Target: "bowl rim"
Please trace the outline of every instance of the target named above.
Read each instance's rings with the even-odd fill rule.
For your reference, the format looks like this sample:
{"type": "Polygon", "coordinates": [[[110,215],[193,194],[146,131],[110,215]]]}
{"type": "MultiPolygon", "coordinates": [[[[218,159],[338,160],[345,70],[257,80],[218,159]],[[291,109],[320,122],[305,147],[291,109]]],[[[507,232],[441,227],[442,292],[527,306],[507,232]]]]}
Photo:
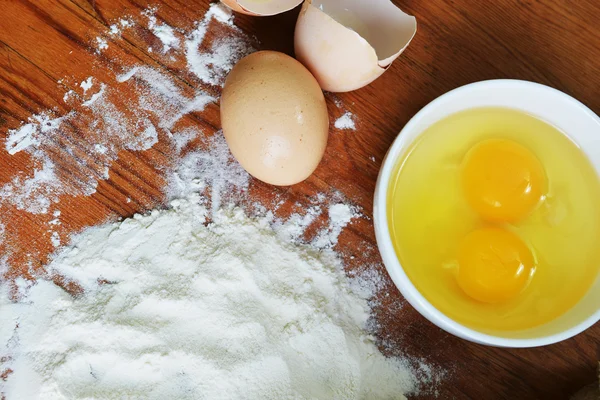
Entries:
{"type": "Polygon", "coordinates": [[[498,347],[517,348],[525,348],[543,346],[559,342],[570,338],[582,332],[600,320],[600,308],[585,320],[561,332],[541,337],[525,339],[500,337],[480,332],[465,326],[451,319],[435,307],[421,294],[408,277],[397,258],[391,239],[387,218],[387,195],[390,179],[398,158],[404,148],[412,143],[424,130],[419,131],[412,139],[406,138],[408,132],[415,130],[428,113],[451,98],[462,96],[467,92],[484,88],[489,90],[504,89],[511,86],[527,90],[545,91],[548,96],[557,96],[571,103],[596,121],[600,126],[600,118],[584,104],[572,97],[554,88],[541,84],[528,81],[509,79],[495,79],[477,82],[465,85],[452,90],[436,98],[424,107],[408,121],[394,140],[383,160],[377,180],[374,195],[373,218],[377,244],[387,271],[395,285],[410,304],[423,316],[435,325],[451,334],[476,343],[498,347]]]}

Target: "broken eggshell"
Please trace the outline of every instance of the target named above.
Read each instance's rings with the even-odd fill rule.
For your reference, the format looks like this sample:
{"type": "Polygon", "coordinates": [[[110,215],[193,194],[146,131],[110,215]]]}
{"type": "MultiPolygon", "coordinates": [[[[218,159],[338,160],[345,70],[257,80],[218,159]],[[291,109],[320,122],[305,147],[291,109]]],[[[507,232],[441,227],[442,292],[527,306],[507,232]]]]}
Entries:
{"type": "Polygon", "coordinates": [[[297,21],[294,40],[296,58],[304,64],[313,74],[323,89],[332,92],[345,92],[358,89],[370,83],[380,76],[404,50],[415,35],[417,27],[416,18],[405,13],[388,0],[305,0],[297,21]]]}
{"type": "Polygon", "coordinates": [[[222,0],[220,1],[233,10],[233,11],[256,16],[268,16],[278,14],[292,9],[300,4],[303,0],[222,0]]]}

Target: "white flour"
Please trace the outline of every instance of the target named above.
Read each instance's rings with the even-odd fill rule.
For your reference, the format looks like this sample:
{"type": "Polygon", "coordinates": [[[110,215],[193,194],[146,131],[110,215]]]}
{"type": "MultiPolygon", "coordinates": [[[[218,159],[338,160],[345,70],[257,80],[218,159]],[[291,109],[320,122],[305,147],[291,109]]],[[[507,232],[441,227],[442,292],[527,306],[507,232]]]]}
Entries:
{"type": "MultiPolygon", "coordinates": [[[[222,133],[218,132],[214,136],[202,139],[207,147],[207,151],[194,151],[183,157],[177,168],[170,177],[168,191],[169,198],[180,198],[185,197],[195,192],[204,192],[211,197],[211,209],[214,213],[221,207],[222,197],[238,193],[244,193],[248,188],[250,181],[250,176],[232,156],[222,133]]],[[[203,133],[192,130],[184,131],[183,139],[189,138],[195,132],[196,136],[203,133]]]]}
{"type": "Polygon", "coordinates": [[[198,24],[196,28],[187,37],[185,44],[186,57],[188,65],[188,69],[200,79],[203,83],[213,85],[222,85],[226,75],[233,67],[237,61],[255,50],[248,44],[248,38],[237,29],[232,23],[233,17],[231,10],[220,3],[213,3],[202,20],[198,24]],[[210,51],[201,51],[200,48],[205,39],[209,26],[214,21],[227,25],[239,34],[217,39],[212,43],[210,51]]]}
{"type": "Polygon", "coordinates": [[[121,83],[128,82],[133,80],[139,96],[137,102],[136,109],[146,111],[156,116],[159,122],[157,123],[158,127],[170,132],[173,127],[183,116],[196,111],[202,111],[206,105],[216,100],[215,98],[207,94],[201,90],[196,91],[195,95],[189,98],[183,95],[172,79],[156,70],[149,67],[144,66],[131,68],[127,73],[117,76],[117,81],[121,83]]]}
{"type": "Polygon", "coordinates": [[[344,114],[335,121],[334,125],[336,129],[345,129],[354,130],[356,129],[354,120],[353,119],[353,114],[349,112],[345,112],[344,114]]]}
{"type": "Polygon", "coordinates": [[[81,82],[79,86],[82,88],[84,95],[93,85],[93,77],[88,77],[87,79],[81,82]]]}
{"type": "Polygon", "coordinates": [[[106,40],[106,39],[99,37],[96,38],[97,44],[97,48],[98,52],[100,52],[108,48],[108,44],[106,40]]]}
{"type": "Polygon", "coordinates": [[[172,49],[176,49],[179,47],[180,43],[179,39],[176,35],[174,29],[168,25],[164,24],[157,23],[157,19],[155,15],[156,9],[150,9],[143,13],[148,17],[148,27],[153,33],[162,43],[163,47],[162,52],[165,53],[172,49]]]}
{"type": "Polygon", "coordinates": [[[48,269],[74,281],[85,289],[85,295],[74,298],[47,280],[30,287],[26,300],[12,305],[1,295],[0,340],[8,345],[12,359],[4,366],[13,369],[5,384],[6,399],[168,399],[398,399],[416,387],[410,369],[400,361],[383,357],[364,328],[370,313],[364,293],[359,295],[345,276],[335,253],[289,244],[274,233],[267,220],[251,221],[239,210],[221,211],[213,216],[213,223],[204,225],[208,212],[199,202],[199,197],[193,195],[187,200],[174,201],[170,211],[156,211],[115,224],[90,229],[75,238],[71,246],[58,254],[48,269]]]}

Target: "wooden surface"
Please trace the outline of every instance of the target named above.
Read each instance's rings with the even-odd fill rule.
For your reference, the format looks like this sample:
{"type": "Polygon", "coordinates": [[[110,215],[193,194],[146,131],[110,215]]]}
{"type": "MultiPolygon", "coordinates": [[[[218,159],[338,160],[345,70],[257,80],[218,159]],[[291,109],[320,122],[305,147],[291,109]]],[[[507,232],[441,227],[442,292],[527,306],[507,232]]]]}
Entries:
{"type": "MultiPolygon", "coordinates": [[[[275,199],[286,200],[278,212],[281,216],[305,205],[317,193],[341,193],[369,216],[377,173],[384,154],[402,127],[419,109],[444,92],[466,83],[493,78],[519,78],[547,84],[573,95],[600,114],[600,30],[596,29],[600,6],[597,0],[552,1],[544,0],[458,1],[434,0],[404,0],[403,9],[417,17],[420,30],[410,47],[377,82],[356,92],[327,97],[332,120],[342,113],[333,103],[337,99],[357,117],[357,131],[333,131],[323,163],[307,182],[290,188],[275,188],[252,181],[250,196],[268,206],[275,199]]],[[[173,76],[182,92],[201,87],[218,96],[218,88],[205,86],[187,72],[184,59],[171,60],[157,52],[150,53],[147,47],[160,45],[139,14],[150,5],[158,5],[157,18],[174,27],[189,30],[204,15],[209,3],[205,1],[79,0],[0,0],[0,140],[33,114],[52,108],[57,116],[67,113],[72,107],[63,101],[63,94],[91,75],[105,82],[115,81],[113,71],[145,63],[173,76]],[[123,41],[110,41],[108,50],[97,54],[92,42],[95,37],[106,33],[108,25],[125,14],[140,19],[139,25],[123,34],[123,41]]],[[[448,335],[425,320],[405,302],[388,280],[385,287],[390,296],[382,296],[376,315],[385,352],[420,359],[447,373],[437,388],[439,398],[474,399],[563,399],[593,380],[600,344],[600,324],[563,343],[537,349],[509,350],[478,346],[448,335]]],[[[63,195],[52,209],[61,211],[60,239],[66,242],[70,233],[91,225],[160,206],[164,203],[165,167],[173,162],[172,148],[162,140],[151,149],[144,152],[122,151],[111,165],[108,180],[100,180],[96,192],[89,197],[63,195]]],[[[4,202],[0,203],[0,220],[5,226],[5,240],[0,249],[10,265],[9,276],[30,276],[41,273],[48,254],[53,251],[47,226],[52,214],[30,214],[4,202]]],[[[265,19],[236,16],[236,24],[259,41],[261,48],[291,52],[296,11],[265,19]]],[[[368,263],[383,271],[375,246],[372,223],[365,217],[343,232],[338,249],[345,254],[349,271],[368,263]]],[[[5,184],[20,173],[31,173],[31,159],[23,152],[11,156],[0,149],[0,184],[5,184]]],[[[66,181],[79,182],[78,175],[93,173],[82,169],[81,160],[70,154],[60,154],[61,146],[57,145],[58,168],[66,181]]],[[[203,112],[186,116],[187,123],[200,125],[210,136],[219,126],[218,104],[212,104],[203,112]]],[[[91,133],[81,128],[62,134],[61,139],[85,149],[84,141],[91,133]]],[[[433,390],[420,397],[434,397],[433,390]]],[[[127,112],[126,95],[122,108],[127,112]]]]}

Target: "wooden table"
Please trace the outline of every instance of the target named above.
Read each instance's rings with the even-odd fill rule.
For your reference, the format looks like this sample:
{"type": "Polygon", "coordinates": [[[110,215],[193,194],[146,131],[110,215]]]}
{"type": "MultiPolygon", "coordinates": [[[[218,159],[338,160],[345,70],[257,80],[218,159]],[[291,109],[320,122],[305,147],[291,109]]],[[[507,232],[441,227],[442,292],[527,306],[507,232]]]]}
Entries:
{"type": "MultiPolygon", "coordinates": [[[[278,212],[281,216],[303,207],[314,194],[340,192],[370,216],[373,191],[381,159],[401,128],[421,107],[445,92],[463,84],[493,78],[518,78],[547,84],[576,97],[599,114],[600,108],[600,31],[596,28],[600,5],[596,0],[551,1],[547,0],[457,1],[431,0],[423,1],[405,0],[401,6],[418,19],[419,31],[410,47],[377,82],[356,92],[327,97],[332,120],[342,114],[333,101],[337,99],[357,117],[357,131],[333,131],[323,163],[308,181],[290,188],[275,188],[253,181],[250,188],[250,197],[267,205],[275,198],[286,200],[278,212]]],[[[202,85],[187,73],[185,63],[147,50],[160,44],[139,13],[149,5],[143,0],[0,0],[0,138],[36,113],[52,108],[56,116],[66,114],[71,108],[62,98],[69,89],[81,91],[78,84],[91,75],[110,84],[115,75],[109,71],[137,64],[150,65],[172,75],[180,90],[187,91],[202,85]],[[106,35],[108,25],[125,14],[139,20],[135,27],[123,33],[123,40],[111,42],[107,51],[97,52],[93,43],[95,36],[106,35]]],[[[376,316],[385,353],[409,355],[447,372],[437,389],[440,398],[501,399],[563,399],[594,378],[600,343],[600,328],[598,324],[574,338],[558,344],[537,349],[509,350],[479,346],[456,338],[435,327],[408,306],[387,278],[376,316]]],[[[71,233],[95,224],[164,205],[165,166],[172,162],[172,149],[162,140],[147,152],[121,151],[110,167],[108,180],[100,180],[92,196],[63,194],[51,209],[61,211],[61,225],[55,228],[64,244],[71,233]]],[[[31,214],[3,201],[0,205],[0,220],[5,226],[5,240],[0,249],[10,267],[8,275],[30,277],[41,272],[49,254],[54,250],[48,228],[53,213],[31,214]]],[[[343,231],[338,248],[344,255],[350,270],[360,270],[366,262],[384,272],[376,247],[371,219],[364,217],[343,231]]],[[[291,52],[296,11],[269,18],[236,17],[236,25],[259,39],[262,48],[291,52]]],[[[149,3],[158,6],[157,18],[171,26],[190,30],[208,8],[208,1],[156,1],[149,3]]],[[[29,156],[24,151],[11,156],[2,149],[0,153],[0,185],[6,184],[21,172],[30,174],[33,167],[29,156]]],[[[88,174],[77,155],[56,154],[58,169],[66,181],[77,183],[79,174],[88,174]]],[[[201,126],[210,136],[219,126],[218,107],[215,103],[202,112],[187,116],[190,122],[201,126]]],[[[91,132],[76,128],[60,137],[77,147],[91,132]]],[[[218,95],[219,88],[206,87],[209,92],[218,95]]],[[[432,390],[420,398],[433,397],[432,390]]]]}

